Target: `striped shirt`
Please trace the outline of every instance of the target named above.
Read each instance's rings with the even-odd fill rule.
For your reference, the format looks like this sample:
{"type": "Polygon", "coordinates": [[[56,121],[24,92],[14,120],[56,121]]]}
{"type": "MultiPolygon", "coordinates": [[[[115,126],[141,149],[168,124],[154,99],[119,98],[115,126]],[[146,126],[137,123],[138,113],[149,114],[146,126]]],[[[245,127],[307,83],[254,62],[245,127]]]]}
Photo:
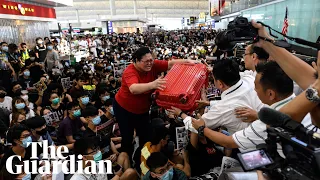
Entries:
{"type": "MultiPolygon", "coordinates": [[[[264,144],[268,136],[267,129],[267,125],[260,120],[256,120],[248,127],[242,130],[235,132],[232,136],[233,139],[235,143],[239,146],[239,150],[242,152],[251,151],[251,150],[255,150],[257,145],[262,144],[264,144]]],[[[281,108],[295,98],[295,96],[293,93],[291,96],[278,102],[271,105],[270,108],[277,110],[281,109],[281,108]]],[[[309,114],[303,119],[302,123],[306,128],[311,129],[315,129],[316,127],[312,125],[311,119],[309,114]]],[[[283,158],[284,156],[282,150],[282,148],[278,143],[278,152],[283,158]]]]}

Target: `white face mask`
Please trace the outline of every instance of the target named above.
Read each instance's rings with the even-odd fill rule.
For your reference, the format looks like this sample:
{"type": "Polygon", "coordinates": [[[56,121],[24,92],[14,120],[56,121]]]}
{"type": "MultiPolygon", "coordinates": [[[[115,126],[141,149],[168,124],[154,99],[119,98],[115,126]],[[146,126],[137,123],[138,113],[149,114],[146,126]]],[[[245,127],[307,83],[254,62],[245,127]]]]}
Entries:
{"type": "Polygon", "coordinates": [[[38,40],[37,42],[38,44],[42,44],[44,42],[42,40],[38,40]]]}

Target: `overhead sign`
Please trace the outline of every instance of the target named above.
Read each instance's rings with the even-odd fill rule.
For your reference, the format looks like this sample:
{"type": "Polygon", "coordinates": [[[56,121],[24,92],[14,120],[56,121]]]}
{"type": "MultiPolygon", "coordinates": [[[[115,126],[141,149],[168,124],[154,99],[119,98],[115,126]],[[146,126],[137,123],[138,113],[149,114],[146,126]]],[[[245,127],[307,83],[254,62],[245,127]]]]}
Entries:
{"type": "Polygon", "coordinates": [[[54,18],[55,20],[56,16],[55,10],[54,8],[50,8],[39,6],[22,3],[13,2],[4,0],[0,0],[0,14],[17,15],[24,16],[28,16],[46,18],[54,18]]]}
{"type": "Polygon", "coordinates": [[[201,12],[199,15],[199,23],[204,23],[206,20],[206,16],[205,12],[201,12]]]}
{"type": "Polygon", "coordinates": [[[195,17],[190,17],[190,24],[194,24],[195,22],[195,17]]]}

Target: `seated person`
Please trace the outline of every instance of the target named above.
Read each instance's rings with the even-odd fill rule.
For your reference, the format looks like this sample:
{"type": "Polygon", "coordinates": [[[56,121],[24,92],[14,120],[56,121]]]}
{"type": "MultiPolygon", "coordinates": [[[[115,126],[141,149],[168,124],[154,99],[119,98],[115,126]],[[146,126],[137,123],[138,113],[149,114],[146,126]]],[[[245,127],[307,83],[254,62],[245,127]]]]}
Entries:
{"type": "MultiPolygon", "coordinates": [[[[15,125],[9,129],[8,136],[8,142],[12,144],[12,147],[6,152],[1,160],[0,166],[0,170],[2,168],[6,168],[6,162],[9,157],[14,155],[18,155],[21,156],[21,162],[25,160],[30,160],[31,156],[31,152],[32,150],[29,142],[32,142],[31,133],[28,127],[24,125],[18,124],[15,125]]],[[[42,148],[38,148],[38,157],[42,152],[42,148]]],[[[13,160],[18,161],[16,158],[13,160]]]]}
{"type": "Polygon", "coordinates": [[[19,78],[19,84],[21,85],[22,89],[26,89],[32,87],[35,82],[33,80],[30,75],[31,75],[30,72],[30,71],[27,67],[23,67],[21,70],[22,74],[19,78]]]}
{"type": "Polygon", "coordinates": [[[96,137],[97,141],[97,143],[102,149],[101,149],[103,156],[103,158],[108,158],[108,157],[113,160],[121,159],[125,160],[119,164],[126,170],[130,167],[130,162],[129,158],[127,154],[123,152],[121,153],[118,152],[116,146],[114,145],[120,141],[121,141],[121,137],[111,137],[112,133],[113,125],[113,123],[106,127],[101,131],[97,132],[97,126],[102,123],[102,119],[103,119],[107,118],[103,115],[101,117],[99,114],[98,108],[97,110],[94,106],[88,106],[83,112],[84,117],[88,123],[88,125],[85,132],[84,133],[84,137],[96,137]]]}
{"type": "Polygon", "coordinates": [[[78,104],[79,103],[73,102],[67,105],[68,116],[62,121],[61,121],[59,126],[58,129],[57,136],[58,144],[63,145],[73,143],[75,142],[77,138],[80,138],[85,130],[85,128],[83,125],[83,124],[79,118],[80,118],[81,114],[80,108],[78,104]]]}
{"type": "MultiPolygon", "coordinates": [[[[14,99],[13,97],[12,106],[12,113],[16,113],[17,112],[23,114],[25,114],[26,118],[27,119],[28,119],[35,116],[35,114],[33,110],[28,108],[26,105],[26,104],[25,100],[20,97],[15,97],[14,99]]],[[[9,117],[10,119],[10,124],[12,120],[12,115],[11,113],[9,117]]]]}
{"type": "Polygon", "coordinates": [[[47,130],[46,123],[45,119],[43,117],[39,116],[36,116],[32,118],[26,120],[26,124],[30,129],[32,134],[31,135],[32,141],[35,142],[41,142],[44,140],[48,140],[48,145],[54,145],[54,143],[49,134],[47,130]]]}
{"type": "Polygon", "coordinates": [[[167,157],[160,152],[153,152],[148,158],[146,162],[147,165],[150,169],[142,179],[143,180],[156,180],[160,179],[178,180],[184,180],[188,179],[188,178],[184,172],[176,168],[174,168],[170,162],[167,157]]]}
{"type": "Polygon", "coordinates": [[[97,89],[98,93],[97,91],[97,98],[94,105],[97,109],[100,109],[104,111],[106,101],[110,99],[110,95],[106,88],[102,88],[104,89],[97,89]]]}
{"type": "MultiPolygon", "coordinates": [[[[103,160],[99,146],[96,146],[95,142],[95,138],[94,137],[92,138],[82,138],[78,140],[74,143],[74,151],[76,155],[76,157],[79,155],[83,155],[83,157],[82,161],[90,160],[94,160],[96,162],[103,160]]],[[[118,172],[113,172],[113,175],[101,174],[82,174],[78,172],[72,176],[71,180],[77,180],[100,179],[104,179],[121,180],[137,180],[138,178],[136,171],[130,168],[124,170],[124,166],[117,171],[118,172]]],[[[82,167],[85,168],[88,163],[87,164],[82,167]]],[[[98,170],[98,165],[97,167],[97,172],[98,170]]]]}
{"type": "Polygon", "coordinates": [[[76,76],[76,85],[71,88],[69,93],[73,99],[77,99],[81,97],[82,92],[84,91],[83,89],[83,85],[85,85],[86,78],[82,75],[78,74],[76,76]]]}
{"type": "MultiPolygon", "coordinates": [[[[141,170],[141,175],[144,176],[149,170],[148,166],[146,165],[146,161],[150,155],[151,154],[155,152],[163,152],[168,143],[169,137],[169,132],[167,128],[163,127],[159,127],[153,128],[152,136],[151,138],[151,142],[147,142],[141,150],[141,162],[140,166],[141,170]]],[[[189,160],[187,159],[183,159],[184,161],[184,165],[178,161],[173,161],[179,159],[172,154],[172,156],[170,157],[173,162],[169,161],[173,166],[176,162],[177,165],[174,166],[178,167],[188,175],[186,176],[190,176],[191,171],[190,169],[189,160]]]]}
{"type": "Polygon", "coordinates": [[[6,89],[4,87],[0,86],[0,108],[2,108],[7,109],[10,113],[12,110],[12,98],[9,96],[8,95],[6,89]]]}

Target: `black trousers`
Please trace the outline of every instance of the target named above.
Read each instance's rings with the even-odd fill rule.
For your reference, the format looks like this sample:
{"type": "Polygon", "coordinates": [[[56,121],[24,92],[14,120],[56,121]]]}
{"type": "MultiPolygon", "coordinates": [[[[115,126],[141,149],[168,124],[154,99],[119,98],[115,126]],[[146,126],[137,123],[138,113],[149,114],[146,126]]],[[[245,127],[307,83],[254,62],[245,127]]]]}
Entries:
{"type": "Polygon", "coordinates": [[[149,116],[149,112],[147,112],[143,114],[135,114],[128,111],[123,108],[119,105],[115,99],[114,98],[113,107],[113,108],[117,122],[118,122],[121,134],[122,139],[121,144],[121,148],[122,152],[127,152],[130,157],[132,157],[133,151],[134,150],[133,141],[134,129],[136,129],[136,133],[139,138],[139,147],[136,152],[136,154],[140,160],[140,156],[137,154],[141,154],[141,149],[144,145],[146,142],[150,141],[151,129],[150,119],[149,116]]]}

